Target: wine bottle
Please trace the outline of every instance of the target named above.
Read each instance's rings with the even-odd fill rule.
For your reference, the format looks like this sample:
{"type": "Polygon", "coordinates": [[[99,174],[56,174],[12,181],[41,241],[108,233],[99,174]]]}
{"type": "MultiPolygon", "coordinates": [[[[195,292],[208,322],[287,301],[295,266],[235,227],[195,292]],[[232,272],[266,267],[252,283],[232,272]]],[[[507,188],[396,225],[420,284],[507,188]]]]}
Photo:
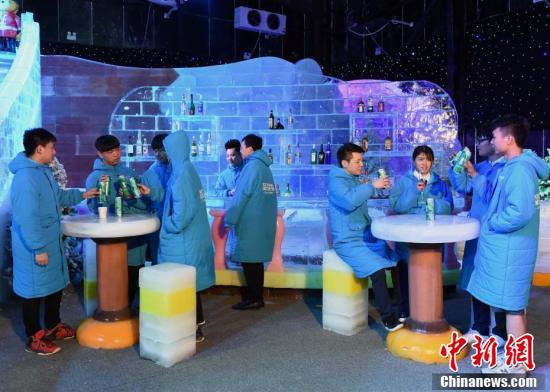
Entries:
{"type": "Polygon", "coordinates": [[[136,148],[136,155],[139,157],[141,157],[143,152],[143,146],[142,141],[140,136],[138,135],[137,139],[136,148]]]}
{"type": "Polygon", "coordinates": [[[311,156],[311,160],[310,162],[312,165],[317,164],[317,152],[315,144],[312,145],[311,156]]]}
{"type": "Polygon", "coordinates": [[[148,156],[148,148],[147,141],[146,137],[143,137],[142,154],[144,156],[148,156]]]}
{"type": "Polygon", "coordinates": [[[191,146],[191,156],[192,158],[196,158],[198,153],[198,148],[197,143],[195,137],[196,136],[193,136],[191,146]]]}
{"type": "Polygon", "coordinates": [[[325,164],[331,164],[331,143],[329,142],[327,142],[327,146],[325,152],[325,164]]]}
{"type": "Polygon", "coordinates": [[[195,107],[193,99],[193,94],[190,94],[190,102],[189,111],[189,115],[195,115],[195,107]]]}
{"type": "Polygon", "coordinates": [[[325,162],[325,153],[323,148],[323,144],[320,145],[320,150],[318,154],[318,163],[320,164],[324,164],[325,162]]]}
{"type": "Polygon", "coordinates": [[[208,134],[206,146],[206,154],[209,158],[212,154],[212,144],[211,133],[209,132],[208,134]]]}
{"type": "Polygon", "coordinates": [[[128,157],[134,157],[135,153],[135,145],[134,147],[132,136],[129,136],[128,139],[127,149],[127,153],[128,157]]]}
{"type": "Polygon", "coordinates": [[[292,155],[291,146],[289,143],[287,150],[286,157],[286,161],[287,165],[291,165],[292,163],[292,155]]]}
{"type": "Polygon", "coordinates": [[[269,148],[268,153],[268,157],[273,164],[273,162],[274,160],[272,150],[273,149],[269,148]]]}
{"type": "Polygon", "coordinates": [[[374,111],[373,100],[373,99],[370,95],[367,100],[367,112],[372,112],[374,111]]]}
{"type": "Polygon", "coordinates": [[[361,96],[360,99],[358,103],[358,112],[360,113],[364,113],[364,106],[365,106],[363,101],[361,96]]]}
{"type": "Polygon", "coordinates": [[[290,197],[292,194],[290,189],[290,185],[288,182],[286,188],[284,195],[286,197],[290,197]]]}
{"type": "Polygon", "coordinates": [[[381,97],[379,101],[378,100],[378,104],[377,106],[378,112],[384,112],[385,108],[385,104],[382,97],[381,97]]]}
{"type": "Polygon", "coordinates": [[[205,144],[204,144],[202,132],[199,136],[198,153],[199,156],[202,157],[204,156],[205,150],[205,144]]]}
{"type": "Polygon", "coordinates": [[[186,98],[185,94],[182,95],[181,108],[181,114],[183,115],[187,115],[187,109],[186,98]]]}
{"type": "Polygon", "coordinates": [[[273,110],[271,110],[269,116],[268,121],[269,129],[274,129],[275,127],[275,119],[273,114],[273,110]]]}
{"type": "Polygon", "coordinates": [[[384,141],[384,146],[386,151],[391,151],[392,149],[392,139],[391,139],[389,131],[388,130],[387,135],[384,141]]]}

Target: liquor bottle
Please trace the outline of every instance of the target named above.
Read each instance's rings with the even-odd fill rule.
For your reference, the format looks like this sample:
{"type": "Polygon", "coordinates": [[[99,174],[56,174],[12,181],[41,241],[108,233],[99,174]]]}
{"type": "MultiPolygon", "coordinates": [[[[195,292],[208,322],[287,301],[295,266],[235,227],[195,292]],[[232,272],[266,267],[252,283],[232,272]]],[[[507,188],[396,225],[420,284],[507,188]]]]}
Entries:
{"type": "Polygon", "coordinates": [[[268,153],[268,157],[273,164],[273,162],[274,160],[272,150],[273,149],[269,148],[268,153]]]}
{"type": "Polygon", "coordinates": [[[286,197],[290,197],[292,194],[290,189],[290,185],[288,182],[286,188],[284,195],[286,197]]]}
{"type": "Polygon", "coordinates": [[[301,151],[299,143],[298,142],[295,152],[295,161],[294,159],[295,164],[301,165],[302,164],[302,160],[301,151]]]}
{"type": "Polygon", "coordinates": [[[324,164],[325,162],[325,153],[323,148],[323,144],[321,142],[320,149],[320,150],[318,154],[318,163],[320,164],[324,164]]]}
{"type": "Polygon", "coordinates": [[[137,137],[136,150],[136,155],[139,157],[141,157],[143,152],[143,146],[142,141],[140,136],[137,137]]]}
{"type": "Polygon", "coordinates": [[[212,144],[211,133],[209,132],[208,134],[206,146],[206,154],[209,158],[212,154],[212,144]]]}
{"type": "Polygon", "coordinates": [[[317,152],[315,144],[312,145],[311,156],[311,160],[310,162],[312,165],[317,164],[317,152]]]}
{"type": "Polygon", "coordinates": [[[280,195],[280,189],[278,184],[276,184],[276,197],[279,197],[280,195]]]}
{"type": "Polygon", "coordinates": [[[392,139],[391,139],[389,131],[388,130],[387,135],[384,141],[384,146],[386,151],[391,151],[392,149],[392,139]]]}
{"type": "Polygon", "coordinates": [[[280,118],[277,118],[277,122],[275,128],[276,129],[284,129],[284,127],[281,122],[280,118]]]}
{"type": "Polygon", "coordinates": [[[142,154],[144,156],[148,156],[149,153],[148,150],[147,140],[146,137],[143,137],[142,154]]]}
{"type": "Polygon", "coordinates": [[[191,146],[191,156],[192,158],[196,158],[198,153],[198,147],[196,141],[195,136],[193,136],[191,146]]]}
{"type": "Polygon", "coordinates": [[[360,131],[358,128],[355,132],[354,140],[353,143],[358,146],[360,147],[361,145],[360,131]]]}
{"type": "Polygon", "coordinates": [[[289,143],[287,150],[286,157],[286,161],[287,165],[291,165],[292,163],[292,155],[291,146],[289,143]]]}
{"type": "Polygon", "coordinates": [[[275,119],[274,117],[273,112],[271,109],[268,120],[269,129],[274,129],[275,127],[275,119]]]}
{"type": "Polygon", "coordinates": [[[205,144],[204,144],[202,132],[199,136],[198,153],[199,156],[202,157],[204,156],[205,150],[205,144]]]}
{"type": "Polygon", "coordinates": [[[128,157],[134,157],[135,153],[135,145],[134,147],[132,136],[129,136],[128,139],[127,149],[127,153],[128,157]]]}
{"type": "Polygon", "coordinates": [[[181,110],[181,114],[183,115],[187,115],[187,109],[186,98],[185,94],[182,95],[181,110]]]}
{"type": "Polygon", "coordinates": [[[372,112],[374,111],[373,100],[371,96],[369,96],[367,100],[367,112],[372,112]]]}
{"type": "Polygon", "coordinates": [[[327,142],[327,146],[325,152],[325,164],[331,164],[331,143],[329,142],[327,142]]]}
{"type": "Polygon", "coordinates": [[[293,129],[294,125],[294,119],[292,114],[292,110],[290,109],[289,108],[288,123],[288,127],[289,129],[293,129]]]}
{"type": "Polygon", "coordinates": [[[377,108],[378,112],[384,112],[385,108],[385,104],[382,97],[381,97],[379,101],[378,100],[377,108]]]}
{"type": "Polygon", "coordinates": [[[368,137],[366,132],[363,132],[363,134],[361,146],[365,153],[368,151],[368,137]]]}
{"type": "Polygon", "coordinates": [[[193,99],[193,94],[190,94],[190,102],[189,111],[189,115],[195,115],[195,107],[193,99]]]}
{"type": "Polygon", "coordinates": [[[365,106],[363,101],[361,96],[360,99],[358,103],[358,112],[360,113],[364,113],[364,106],[365,106]]]}
{"type": "Polygon", "coordinates": [[[199,95],[199,102],[197,107],[197,111],[199,115],[204,115],[204,104],[202,99],[202,95],[199,95]]]}

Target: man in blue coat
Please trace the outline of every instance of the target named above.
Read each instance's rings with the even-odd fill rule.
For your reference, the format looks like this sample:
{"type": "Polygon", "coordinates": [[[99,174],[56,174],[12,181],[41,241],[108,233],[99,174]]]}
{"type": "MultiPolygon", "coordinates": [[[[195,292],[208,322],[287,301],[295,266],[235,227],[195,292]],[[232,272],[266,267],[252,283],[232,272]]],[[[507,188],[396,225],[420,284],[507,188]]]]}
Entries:
{"type": "Polygon", "coordinates": [[[339,167],[332,168],[329,174],[329,187],[328,191],[329,207],[329,223],[335,251],[346,263],[350,265],[358,278],[370,277],[375,295],[375,299],[385,328],[389,331],[395,331],[403,326],[393,310],[387,286],[385,269],[396,266],[397,256],[389,248],[385,242],[374,237],[370,230],[371,219],[368,212],[368,200],[373,194],[375,189],[382,189],[391,187],[390,178],[384,177],[370,183],[362,183],[359,177],[362,171],[363,161],[363,148],[351,143],[345,143],[337,152],[339,167]]]}
{"type": "Polygon", "coordinates": [[[53,177],[52,170],[48,165],[53,161],[56,153],[54,146],[56,139],[54,135],[42,128],[25,131],[23,142],[25,151],[18,154],[9,164],[9,169],[14,175],[11,187],[11,201],[13,210],[12,223],[12,242],[14,277],[14,292],[23,298],[23,321],[26,333],[29,338],[26,350],[41,355],[51,355],[61,350],[54,340],[73,338],[76,332],[69,326],[61,322],[59,310],[63,290],[68,282],[68,267],[63,245],[60,220],[62,208],[76,205],[85,198],[91,198],[97,196],[97,190],[93,188],[83,193],[76,189],[62,190],[53,177]],[[44,330],[40,321],[40,306],[44,301],[44,330]]]}
{"type": "MultiPolygon", "coordinates": [[[[162,196],[160,201],[150,200],[149,207],[149,211],[157,214],[158,219],[162,222],[164,198],[166,187],[172,171],[172,167],[170,161],[163,145],[163,140],[169,135],[165,133],[155,135],[151,142],[151,147],[157,160],[146,170],[142,176],[142,182],[153,188],[161,189],[162,196]]],[[[160,229],[148,235],[148,241],[147,256],[149,260],[152,260],[152,264],[157,264],[158,260],[159,238],[160,229]]]]}
{"type": "Polygon", "coordinates": [[[270,169],[271,161],[266,153],[262,149],[263,142],[261,137],[250,133],[241,140],[241,154],[244,160],[244,165],[237,182],[235,195],[231,200],[224,217],[224,224],[227,231],[234,229],[236,243],[231,257],[233,261],[241,262],[247,286],[243,289],[241,302],[233,305],[233,309],[239,310],[256,309],[263,307],[264,263],[271,261],[275,238],[277,211],[277,201],[274,180],[270,169]]]}
{"type": "Polygon", "coordinates": [[[163,144],[172,165],[172,173],[167,184],[160,236],[160,243],[158,259],[159,263],[170,262],[184,264],[195,267],[196,271],[197,341],[199,342],[204,340],[200,326],[205,323],[202,308],[200,293],[215,284],[214,259],[214,254],[206,208],[205,193],[196,170],[189,159],[190,151],[190,145],[188,136],[183,130],[171,134],[164,139],[163,144]]]}
{"type": "MultiPolygon", "coordinates": [[[[472,195],[472,204],[468,215],[473,218],[482,221],[488,207],[498,175],[503,167],[505,162],[501,154],[495,151],[495,147],[491,142],[492,136],[491,132],[482,132],[476,142],[478,155],[486,159],[474,166],[470,161],[465,166],[465,170],[458,174],[450,167],[448,171],[448,176],[455,190],[464,195],[472,195]]],[[[475,342],[475,334],[488,338],[491,321],[491,307],[472,296],[472,309],[473,321],[469,330],[464,336],[471,344],[475,342]]],[[[477,248],[477,238],[466,242],[462,263],[459,286],[465,291],[474,267],[474,259],[477,248]]],[[[497,339],[499,346],[503,346],[507,338],[506,331],[505,312],[496,312],[495,317],[495,325],[491,335],[497,339]]]]}
{"type": "MultiPolygon", "coordinates": [[[[119,139],[112,135],[102,135],[96,139],[95,144],[98,156],[93,165],[93,170],[86,179],[86,190],[96,187],[99,180],[105,177],[110,177],[110,189],[107,200],[109,211],[114,214],[115,199],[118,194],[119,176],[132,177],[137,177],[137,173],[132,169],[121,164],[121,151],[119,139]]],[[[146,258],[147,240],[147,235],[132,237],[127,239],[128,251],[128,285],[129,303],[131,306],[138,290],[139,278],[139,270],[144,264],[146,258]]],[[[147,213],[150,200],[159,202],[162,198],[162,190],[157,183],[150,184],[145,182],[138,185],[143,197],[137,198],[130,198],[122,197],[122,206],[123,214],[140,214],[147,213]]],[[[88,207],[92,212],[97,213],[97,199],[88,200],[88,207]]]]}
{"type": "MultiPolygon", "coordinates": [[[[497,118],[492,124],[494,149],[503,155],[506,162],[499,175],[485,216],[482,221],[478,246],[474,261],[474,267],[467,289],[475,298],[491,306],[505,310],[508,334],[518,338],[526,333],[526,311],[536,259],[539,233],[539,203],[538,180],[546,178],[549,173],[548,165],[532,151],[523,149],[529,130],[529,122],[522,116],[508,115],[497,118]]],[[[501,355],[496,367],[483,369],[484,372],[513,373],[526,373],[523,364],[509,368],[501,355]]]]}
{"type": "Polygon", "coordinates": [[[230,139],[225,143],[226,155],[226,160],[228,164],[227,168],[221,172],[216,183],[214,188],[216,196],[221,197],[232,197],[235,193],[235,186],[238,174],[240,173],[243,163],[240,151],[240,142],[235,139],[230,139]]]}

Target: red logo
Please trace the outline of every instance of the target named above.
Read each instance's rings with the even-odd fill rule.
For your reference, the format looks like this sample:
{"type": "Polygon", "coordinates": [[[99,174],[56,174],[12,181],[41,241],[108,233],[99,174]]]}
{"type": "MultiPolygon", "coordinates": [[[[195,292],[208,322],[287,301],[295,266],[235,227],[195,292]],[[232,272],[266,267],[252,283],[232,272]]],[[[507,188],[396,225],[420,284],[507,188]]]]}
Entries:
{"type": "Polygon", "coordinates": [[[483,343],[483,338],[479,335],[473,335],[476,341],[472,344],[472,348],[475,354],[471,355],[472,364],[477,367],[482,367],[483,362],[488,363],[491,368],[497,365],[497,353],[498,343],[495,337],[493,335],[483,343]]]}
{"type": "Polygon", "coordinates": [[[448,345],[441,345],[440,350],[440,355],[445,358],[449,356],[449,367],[451,371],[456,372],[458,371],[458,369],[456,357],[460,352],[467,344],[467,340],[455,331],[453,331],[451,341],[448,345]]]}
{"type": "Polygon", "coordinates": [[[509,335],[505,347],[506,366],[511,367],[523,364],[528,371],[532,371],[535,367],[533,349],[534,338],[532,334],[526,333],[516,339],[513,335],[509,335]]]}

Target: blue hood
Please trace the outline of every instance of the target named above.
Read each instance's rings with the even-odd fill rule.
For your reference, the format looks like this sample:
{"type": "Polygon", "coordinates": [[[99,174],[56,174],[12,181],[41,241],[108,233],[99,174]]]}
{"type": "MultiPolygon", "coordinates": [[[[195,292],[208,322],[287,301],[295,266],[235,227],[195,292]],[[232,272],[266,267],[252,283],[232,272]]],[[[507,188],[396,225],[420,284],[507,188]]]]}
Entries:
{"type": "Polygon", "coordinates": [[[8,167],[11,173],[15,174],[19,170],[27,168],[45,169],[50,167],[47,165],[38,163],[27,157],[24,152],[19,152],[16,156],[9,164],[8,167]]]}
{"type": "Polygon", "coordinates": [[[256,150],[250,155],[245,159],[245,164],[251,161],[256,160],[257,160],[263,163],[268,167],[273,164],[272,163],[268,155],[265,151],[261,150],[256,150]]]}
{"type": "Polygon", "coordinates": [[[184,131],[178,131],[170,134],[163,140],[163,144],[170,160],[173,166],[177,166],[189,160],[190,154],[190,144],[188,134],[184,131]]]}
{"type": "Polygon", "coordinates": [[[549,174],[550,169],[547,164],[543,159],[539,157],[532,150],[524,149],[522,154],[518,156],[513,158],[506,163],[508,165],[512,165],[516,164],[521,163],[531,166],[535,171],[539,180],[545,179],[549,174]]]}

